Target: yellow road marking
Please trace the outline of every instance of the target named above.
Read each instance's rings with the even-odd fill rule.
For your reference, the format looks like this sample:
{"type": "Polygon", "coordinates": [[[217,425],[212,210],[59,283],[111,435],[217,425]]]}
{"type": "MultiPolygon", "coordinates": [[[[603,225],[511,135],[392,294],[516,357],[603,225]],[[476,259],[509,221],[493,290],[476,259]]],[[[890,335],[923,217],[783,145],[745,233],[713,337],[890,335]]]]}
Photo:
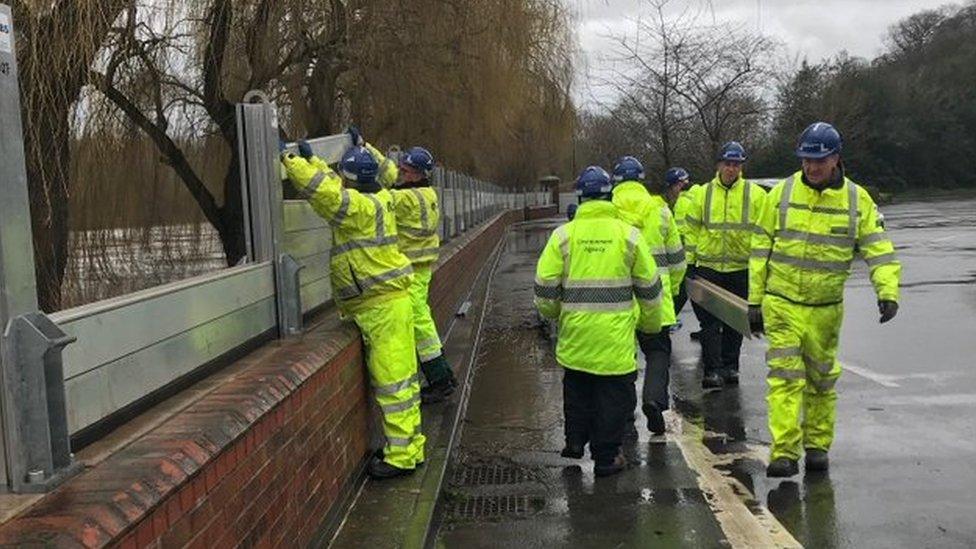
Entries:
{"type": "Polygon", "coordinates": [[[733,547],[752,548],[757,547],[802,548],[802,546],[764,506],[755,512],[751,511],[736,492],[750,493],[738,480],[723,473],[716,467],[744,457],[766,462],[765,453],[762,448],[750,446],[746,452],[716,456],[702,442],[704,431],[679,415],[667,412],[669,437],[676,442],[690,468],[697,473],[699,486],[705,495],[724,533],[733,547]]]}

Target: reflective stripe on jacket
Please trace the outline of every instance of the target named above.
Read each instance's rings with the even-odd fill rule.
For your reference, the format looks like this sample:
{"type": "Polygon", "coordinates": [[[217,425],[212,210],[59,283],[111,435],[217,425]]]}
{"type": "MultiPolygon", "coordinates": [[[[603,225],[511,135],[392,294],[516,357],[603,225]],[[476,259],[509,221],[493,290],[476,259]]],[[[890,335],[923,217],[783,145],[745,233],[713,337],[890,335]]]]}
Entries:
{"type": "Polygon", "coordinates": [[[642,183],[635,181],[626,181],[614,186],[612,203],[617,207],[620,218],[639,230],[649,249],[660,274],[663,286],[669,290],[663,295],[662,308],[662,324],[671,325],[676,322],[673,307],[673,296],[679,292],[686,268],[684,249],[669,208],[663,198],[649,193],[642,183]]]}
{"type": "Polygon", "coordinates": [[[400,250],[415,264],[429,264],[438,260],[440,243],[438,230],[439,220],[438,195],[432,187],[416,187],[404,189],[391,189],[395,204],[396,219],[400,250]]]}
{"type": "MultiPolygon", "coordinates": [[[[400,250],[416,265],[429,264],[438,260],[440,243],[438,230],[440,219],[437,191],[428,186],[407,188],[390,188],[395,204],[396,220],[400,250]]],[[[378,181],[385,187],[390,187],[395,184],[399,176],[399,170],[395,163],[372,145],[367,143],[367,148],[380,165],[378,181]]]]}
{"type": "Polygon", "coordinates": [[[741,177],[729,187],[722,184],[718,175],[693,195],[694,203],[687,217],[686,245],[694,249],[695,264],[722,272],[729,272],[748,269],[751,239],[754,229],[754,223],[758,219],[766,194],[760,186],[747,181],[741,177]]]}
{"type": "Polygon", "coordinates": [[[771,189],[757,226],[762,229],[753,236],[750,264],[750,282],[749,303],[759,304],[766,293],[809,306],[842,303],[844,284],[851,272],[851,264],[856,252],[863,257],[870,269],[870,276],[879,299],[897,301],[899,294],[900,264],[896,257],[893,245],[884,232],[875,203],[864,189],[845,177],[842,187],[817,191],[803,182],[800,171],[771,189]]]}
{"type": "Polygon", "coordinates": [[[581,204],[573,221],[559,227],[552,234],[537,263],[535,286],[535,304],[543,316],[559,319],[559,332],[556,353],[558,362],[565,367],[600,375],[618,375],[636,371],[634,330],[657,334],[661,328],[662,282],[646,244],[637,229],[620,220],[616,209],[609,201],[591,200],[581,204]]]}
{"type": "Polygon", "coordinates": [[[687,222],[687,218],[694,206],[694,194],[701,186],[695,185],[681,192],[677,198],[673,207],[674,220],[680,234],[686,255],[686,261],[688,265],[693,265],[695,261],[695,254],[696,250],[690,246],[687,235],[689,228],[687,222]]]}
{"type": "Polygon", "coordinates": [[[287,152],[281,160],[292,183],[320,216],[327,220],[332,228],[333,245],[331,250],[330,265],[333,296],[342,311],[352,313],[362,308],[396,296],[406,296],[412,273],[410,261],[398,250],[393,198],[386,189],[375,193],[361,193],[354,189],[343,189],[341,178],[322,160],[314,157],[308,160],[287,152]]]}

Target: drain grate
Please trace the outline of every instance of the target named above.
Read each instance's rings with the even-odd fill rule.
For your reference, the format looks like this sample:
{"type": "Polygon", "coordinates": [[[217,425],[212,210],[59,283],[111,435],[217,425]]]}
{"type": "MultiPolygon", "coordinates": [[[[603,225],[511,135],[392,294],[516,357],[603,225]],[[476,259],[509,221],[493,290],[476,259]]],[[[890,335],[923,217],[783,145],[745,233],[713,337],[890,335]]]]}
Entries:
{"type": "Polygon", "coordinates": [[[515,517],[536,514],[544,508],[546,503],[545,498],[537,496],[515,495],[480,495],[460,498],[454,501],[447,514],[453,520],[470,520],[499,519],[505,517],[515,517]]]}
{"type": "Polygon", "coordinates": [[[454,472],[452,483],[455,486],[464,486],[468,487],[477,486],[508,485],[523,483],[533,479],[525,468],[493,464],[479,464],[477,465],[459,465],[454,472]]]}

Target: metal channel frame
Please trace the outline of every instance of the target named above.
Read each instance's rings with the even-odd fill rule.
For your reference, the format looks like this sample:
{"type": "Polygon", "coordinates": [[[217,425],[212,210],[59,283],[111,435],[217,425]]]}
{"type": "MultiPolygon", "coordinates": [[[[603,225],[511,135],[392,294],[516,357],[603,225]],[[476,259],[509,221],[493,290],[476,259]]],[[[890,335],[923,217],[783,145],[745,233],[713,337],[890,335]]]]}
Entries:
{"type": "Polygon", "coordinates": [[[6,489],[18,493],[48,491],[81,468],[71,453],[67,424],[61,350],[74,340],[38,309],[27,180],[23,140],[18,70],[11,8],[0,3],[0,194],[3,198],[0,202],[0,320],[4,328],[0,342],[0,408],[2,412],[2,450],[0,454],[0,479],[6,489]]]}

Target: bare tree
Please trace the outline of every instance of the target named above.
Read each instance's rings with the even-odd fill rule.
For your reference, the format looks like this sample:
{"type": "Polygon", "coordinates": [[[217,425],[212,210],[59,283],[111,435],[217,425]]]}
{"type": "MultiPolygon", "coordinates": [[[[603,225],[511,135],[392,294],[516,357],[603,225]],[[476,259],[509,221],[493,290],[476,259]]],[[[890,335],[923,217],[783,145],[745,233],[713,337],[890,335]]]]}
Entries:
{"type": "Polygon", "coordinates": [[[12,4],[17,34],[17,50],[22,96],[22,113],[37,279],[39,305],[42,310],[52,312],[61,308],[61,284],[66,268],[69,225],[68,198],[70,194],[69,178],[71,123],[79,94],[88,81],[88,71],[113,23],[129,0],[76,0],[50,1],[14,0],[12,4]]]}
{"type": "Polygon", "coordinates": [[[773,80],[772,60],[777,45],[767,38],[749,33],[738,27],[726,25],[702,25],[698,22],[706,12],[689,8],[679,13],[669,13],[669,0],[653,0],[651,17],[636,19],[636,37],[616,36],[618,67],[603,82],[616,92],[617,104],[609,111],[627,131],[641,132],[644,148],[637,151],[652,155],[655,166],[668,166],[693,155],[710,157],[722,142],[731,138],[744,139],[741,133],[757,127],[767,113],[764,95],[773,80]]]}
{"type": "Polygon", "coordinates": [[[310,17],[298,2],[208,0],[195,7],[191,2],[173,2],[161,16],[156,2],[130,3],[124,23],[114,30],[104,71],[94,73],[93,81],[105,96],[155,143],[165,163],[175,171],[221,239],[228,265],[234,265],[246,254],[234,104],[250,89],[265,89],[283,95],[281,81],[289,81],[307,100],[290,103],[315,133],[330,130],[328,116],[332,108],[336,75],[344,66],[327,53],[343,33],[343,24],[334,22],[345,17],[343,4],[336,0],[329,5],[336,10],[334,19],[310,17]],[[189,161],[183,144],[193,137],[205,137],[212,133],[222,139],[230,153],[220,191],[213,193],[189,161]],[[198,20],[192,13],[202,6],[205,17],[198,20]],[[311,24],[307,21],[328,21],[332,24],[311,24]]]}

